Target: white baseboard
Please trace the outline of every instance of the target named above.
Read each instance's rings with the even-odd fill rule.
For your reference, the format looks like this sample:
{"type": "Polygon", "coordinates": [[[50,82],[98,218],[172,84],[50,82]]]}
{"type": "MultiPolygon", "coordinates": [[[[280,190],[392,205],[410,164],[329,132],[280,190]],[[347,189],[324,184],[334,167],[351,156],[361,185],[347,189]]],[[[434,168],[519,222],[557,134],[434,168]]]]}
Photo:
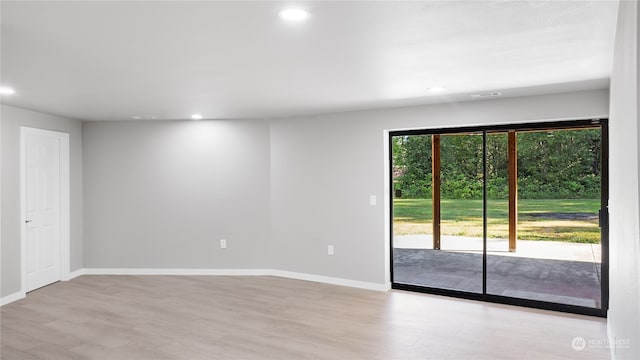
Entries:
{"type": "Polygon", "coordinates": [[[84,270],[84,274],[89,275],[205,275],[228,276],[266,276],[271,275],[270,270],[264,269],[176,269],[155,269],[133,268],[87,268],[82,270],[84,270]]]}
{"type": "Polygon", "coordinates": [[[382,284],[359,281],[341,278],[332,277],[302,273],[279,270],[272,270],[272,276],[316,282],[328,284],[344,286],[379,291],[388,291],[390,288],[390,284],[382,284]]]}
{"type": "Polygon", "coordinates": [[[615,348],[616,344],[615,341],[615,337],[613,333],[612,325],[610,320],[611,318],[610,310],[608,310],[607,313],[607,335],[610,346],[609,345],[610,353],[610,358],[613,360],[617,359],[616,354],[615,348]]]}
{"type": "Polygon", "coordinates": [[[14,293],[1,298],[0,299],[0,306],[3,306],[8,304],[26,297],[26,293],[24,292],[19,291],[19,292],[14,293]]]}
{"type": "MultiPolygon", "coordinates": [[[[0,298],[0,307],[8,304],[26,297],[26,292],[18,291],[18,292],[8,295],[4,297],[0,298]]],[[[79,269],[69,273],[68,275],[60,280],[67,281],[79,276],[83,275],[85,269],[79,269]]]]}
{"type": "Polygon", "coordinates": [[[81,269],[83,268],[70,272],[67,280],[70,280],[74,278],[85,274],[85,269],[81,269]]]}
{"type": "Polygon", "coordinates": [[[90,275],[197,275],[230,276],[272,276],[337,285],[379,291],[388,291],[390,288],[390,284],[380,284],[333,277],[270,269],[153,269],[131,268],[127,269],[117,268],[88,268],[82,269],[81,274],[90,275]]]}

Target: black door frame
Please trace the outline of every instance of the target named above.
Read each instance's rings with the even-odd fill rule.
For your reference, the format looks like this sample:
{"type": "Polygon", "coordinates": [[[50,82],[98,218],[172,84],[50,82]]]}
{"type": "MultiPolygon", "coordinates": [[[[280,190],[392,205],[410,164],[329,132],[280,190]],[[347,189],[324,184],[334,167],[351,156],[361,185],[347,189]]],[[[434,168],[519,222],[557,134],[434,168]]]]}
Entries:
{"type": "Polygon", "coordinates": [[[609,304],[609,219],[608,210],[609,188],[609,159],[608,119],[559,121],[480,126],[389,131],[388,166],[392,170],[393,158],[392,144],[393,137],[415,135],[442,135],[458,133],[475,133],[482,132],[483,140],[483,293],[477,293],[398,283],[394,283],[393,262],[393,222],[394,218],[393,209],[393,171],[389,171],[389,193],[391,198],[389,202],[390,226],[390,276],[392,289],[405,290],[468,299],[549,310],[595,316],[606,317],[609,304]],[[601,235],[601,308],[586,307],[489,294],[486,291],[487,271],[486,264],[487,218],[486,180],[486,138],[488,133],[513,130],[520,131],[536,131],[562,129],[594,128],[601,127],[601,211],[600,215],[601,235]]]}

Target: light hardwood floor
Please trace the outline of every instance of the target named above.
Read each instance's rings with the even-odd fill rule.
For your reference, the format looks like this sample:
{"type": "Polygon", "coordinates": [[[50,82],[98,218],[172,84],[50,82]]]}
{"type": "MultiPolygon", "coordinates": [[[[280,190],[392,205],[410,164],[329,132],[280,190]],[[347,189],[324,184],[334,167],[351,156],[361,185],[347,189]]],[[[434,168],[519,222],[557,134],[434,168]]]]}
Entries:
{"type": "Polygon", "coordinates": [[[24,359],[350,359],[609,359],[609,350],[586,347],[582,352],[572,349],[572,339],[579,336],[587,340],[606,338],[606,323],[603,319],[398,291],[379,292],[272,277],[174,276],[108,276],[86,275],[67,282],[54,284],[28,294],[27,298],[1,307],[1,356],[3,360],[24,359]]]}

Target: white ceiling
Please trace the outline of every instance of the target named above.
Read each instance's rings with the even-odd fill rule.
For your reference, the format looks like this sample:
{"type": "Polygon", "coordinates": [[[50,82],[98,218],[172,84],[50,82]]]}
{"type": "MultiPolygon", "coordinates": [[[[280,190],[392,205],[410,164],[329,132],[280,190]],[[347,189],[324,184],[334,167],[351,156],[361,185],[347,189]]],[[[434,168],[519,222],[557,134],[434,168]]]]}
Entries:
{"type": "Polygon", "coordinates": [[[183,119],[198,111],[206,118],[251,118],[274,117],[469,99],[472,92],[499,91],[512,96],[606,87],[610,76],[617,5],[616,1],[469,1],[309,2],[191,2],[181,1],[77,2],[1,2],[1,85],[15,87],[16,95],[2,97],[2,103],[85,120],[127,120],[136,115],[152,115],[162,119],[183,119]],[[287,5],[299,5],[312,15],[306,23],[286,23],[276,15],[287,5]],[[446,86],[442,94],[428,94],[427,87],[446,86]]]}

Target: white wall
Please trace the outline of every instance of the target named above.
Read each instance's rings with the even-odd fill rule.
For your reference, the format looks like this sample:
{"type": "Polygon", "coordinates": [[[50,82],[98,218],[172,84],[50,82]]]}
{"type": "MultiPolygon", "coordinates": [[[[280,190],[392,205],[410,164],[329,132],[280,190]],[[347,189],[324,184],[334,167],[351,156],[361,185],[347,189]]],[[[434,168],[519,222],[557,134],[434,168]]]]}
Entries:
{"type": "Polygon", "coordinates": [[[388,277],[388,247],[384,195],[388,190],[385,184],[385,130],[525,122],[547,120],[560,120],[608,116],[608,91],[601,90],[560,94],[369,111],[353,112],[310,117],[274,120],[271,124],[271,234],[273,264],[279,269],[384,284],[388,277]],[[379,205],[369,206],[369,195],[377,195],[379,205]],[[330,243],[335,246],[335,256],[327,256],[327,247],[330,243]]]}
{"type": "Polygon", "coordinates": [[[18,292],[20,288],[20,227],[20,127],[24,126],[69,133],[70,137],[70,201],[71,267],[72,271],[83,267],[83,241],[82,237],[83,221],[82,137],[81,122],[77,120],[73,120],[0,104],[1,130],[1,167],[2,216],[1,237],[1,284],[0,293],[2,297],[18,292]]]}
{"type": "Polygon", "coordinates": [[[85,207],[84,260],[86,268],[263,268],[268,265],[267,246],[269,223],[269,124],[265,121],[169,121],[162,122],[88,122],[83,125],[84,153],[85,207]],[[220,250],[219,239],[228,239],[228,249],[220,250]]]}
{"type": "Polygon", "coordinates": [[[610,339],[618,341],[630,341],[629,348],[619,345],[615,350],[614,359],[640,359],[640,230],[639,164],[640,159],[638,143],[639,139],[638,86],[638,43],[640,39],[638,28],[639,9],[636,1],[622,1],[619,6],[618,21],[614,54],[614,65],[611,82],[610,121],[610,260],[610,310],[608,316],[610,339]]]}

